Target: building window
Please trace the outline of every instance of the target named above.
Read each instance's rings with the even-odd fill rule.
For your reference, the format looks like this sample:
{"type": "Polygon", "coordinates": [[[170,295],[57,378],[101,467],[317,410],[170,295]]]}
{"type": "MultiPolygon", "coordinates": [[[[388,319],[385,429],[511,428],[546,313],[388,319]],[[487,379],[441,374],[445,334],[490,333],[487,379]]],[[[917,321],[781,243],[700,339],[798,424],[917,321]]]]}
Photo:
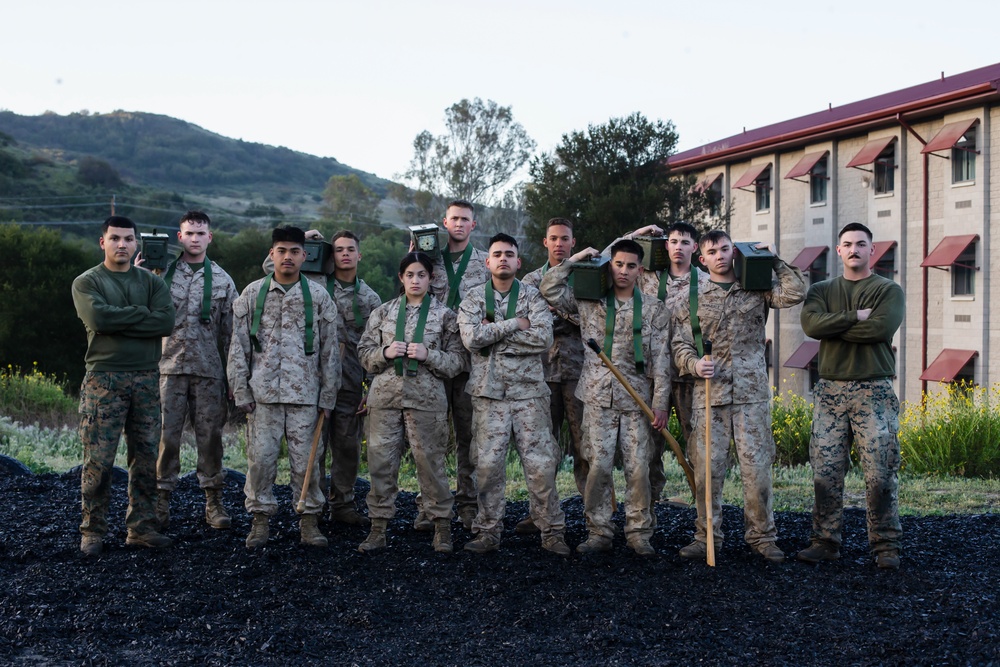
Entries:
{"type": "Polygon", "coordinates": [[[809,267],[808,273],[810,282],[811,285],[827,279],[828,275],[828,253],[825,252],[815,259],[809,267]]]}
{"type": "Polygon", "coordinates": [[[767,167],[757,178],[754,183],[756,198],[756,212],[768,211],[770,209],[771,189],[771,168],[767,167]]]}
{"type": "Polygon", "coordinates": [[[894,279],[895,269],[895,246],[884,252],[884,253],[875,264],[873,268],[873,272],[880,276],[891,280],[894,279]]]}
{"type": "Polygon", "coordinates": [[[976,243],[974,242],[969,244],[963,252],[955,261],[950,268],[952,276],[952,296],[973,296],[975,293],[974,289],[975,283],[974,279],[976,271],[975,267],[976,257],[976,243]]]}
{"type": "Polygon", "coordinates": [[[824,204],[827,200],[827,184],[828,180],[827,173],[827,157],[822,157],[813,167],[810,173],[810,204],[824,204]]]}
{"type": "Polygon", "coordinates": [[[722,203],[723,199],[722,186],[722,179],[720,178],[714,181],[709,188],[708,195],[709,213],[711,217],[720,217],[722,210],[722,203]]]}
{"type": "Polygon", "coordinates": [[[874,182],[875,194],[886,194],[894,192],[895,154],[895,142],[890,142],[882,151],[876,159],[874,163],[874,182]]]}
{"type": "Polygon", "coordinates": [[[952,173],[952,183],[960,183],[974,181],[976,174],[976,143],[977,125],[972,125],[956,143],[951,151],[952,173]]]}

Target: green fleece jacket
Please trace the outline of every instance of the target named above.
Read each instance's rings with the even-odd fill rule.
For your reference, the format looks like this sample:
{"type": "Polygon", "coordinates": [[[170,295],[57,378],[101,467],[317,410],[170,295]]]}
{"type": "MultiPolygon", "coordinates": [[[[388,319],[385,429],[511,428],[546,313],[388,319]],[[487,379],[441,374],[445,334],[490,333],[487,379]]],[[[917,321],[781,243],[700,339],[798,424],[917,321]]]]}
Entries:
{"type": "Polygon", "coordinates": [[[809,289],[801,314],[802,328],[807,335],[820,341],[819,358],[819,374],[821,378],[835,380],[861,380],[891,377],[896,374],[895,355],[891,347],[894,334],[902,323],[905,307],[903,289],[895,282],[872,273],[869,277],[856,281],[847,280],[841,276],[814,284],[809,289]],[[857,311],[871,308],[869,318],[859,322],[857,311]]]}
{"type": "Polygon", "coordinates": [[[161,278],[148,271],[133,267],[127,272],[115,273],[101,264],[83,273],[74,280],[72,290],[75,307],[87,330],[88,347],[85,359],[87,371],[140,371],[157,370],[161,354],[161,338],[170,334],[174,325],[175,313],[169,290],[161,278]]]}

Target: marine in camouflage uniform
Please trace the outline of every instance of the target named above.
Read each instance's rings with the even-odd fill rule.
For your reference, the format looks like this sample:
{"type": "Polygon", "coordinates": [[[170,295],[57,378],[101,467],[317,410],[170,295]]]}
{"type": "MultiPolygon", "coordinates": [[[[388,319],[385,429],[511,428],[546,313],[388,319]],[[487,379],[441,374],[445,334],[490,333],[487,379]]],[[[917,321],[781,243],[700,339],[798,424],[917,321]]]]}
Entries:
{"type": "MultiPolygon", "coordinates": [[[[485,265],[486,253],[473,247],[467,239],[475,225],[472,203],[457,200],[448,204],[444,223],[449,232],[449,243],[434,263],[429,292],[457,313],[461,301],[472,287],[484,284],[490,275],[485,265]],[[453,219],[463,217],[465,245],[456,244],[453,219]],[[454,278],[450,278],[445,265],[446,261],[452,266],[454,278]]],[[[471,447],[473,414],[471,397],[465,389],[469,379],[469,363],[467,359],[462,371],[445,382],[456,442],[456,487],[455,502],[460,519],[469,527],[477,511],[477,494],[475,454],[471,447]]]]}
{"type": "MultiPolygon", "coordinates": [[[[649,447],[651,424],[639,406],[595,353],[585,359],[576,395],[584,404],[583,427],[584,452],[590,467],[584,499],[590,541],[609,546],[614,533],[611,517],[615,509],[612,505],[613,484],[612,471],[616,449],[621,448],[626,485],[625,502],[625,532],[630,545],[647,544],[656,523],[652,513],[649,480],[649,447]]],[[[617,306],[614,322],[611,361],[651,409],[665,412],[670,395],[669,354],[670,321],[663,303],[652,297],[642,295],[642,318],[641,331],[644,369],[641,375],[636,366],[633,331],[633,298],[617,306]]],[[[546,272],[539,289],[547,302],[560,312],[579,315],[582,339],[605,340],[607,307],[605,301],[577,300],[567,282],[574,263],[568,260],[546,272]]]]}
{"type": "Polygon", "coordinates": [[[103,224],[101,242],[106,261],[78,276],[71,285],[75,308],[87,331],[86,373],[81,388],[79,434],[84,448],[81,481],[81,550],[87,555],[100,555],[108,528],[106,519],[110,501],[112,468],[123,430],[127,449],[129,506],[126,515],[127,543],[141,546],[164,547],[172,540],[158,533],[155,515],[157,442],[161,424],[157,365],[161,355],[160,339],[172,331],[175,313],[166,284],[152,273],[130,266],[137,246],[135,223],[126,217],[112,216],[103,224]]]}
{"type": "Polygon", "coordinates": [[[865,477],[868,540],[880,568],[897,569],[902,529],[898,513],[898,473],[900,465],[898,402],[892,384],[896,361],[891,342],[905,314],[904,294],[899,284],[870,272],[871,231],[856,222],[843,228],[837,247],[845,267],[844,275],[811,285],[800,317],[804,333],[819,340],[819,381],[814,388],[814,408],[809,458],[814,471],[815,501],[813,511],[812,546],[798,553],[798,559],[813,563],[839,557],[842,540],[844,477],[849,464],[852,440],[860,459],[865,477]]]}
{"type": "MultiPolygon", "coordinates": [[[[552,309],[553,329],[553,344],[541,357],[544,376],[550,390],[550,406],[552,434],[558,444],[561,435],[563,422],[567,423],[569,438],[569,454],[573,460],[573,473],[578,491],[582,497],[585,490],[589,466],[582,452],[582,431],[583,403],[575,394],[582,370],[584,355],[583,341],[581,337],[579,316],[552,309]]],[[[543,266],[525,275],[522,280],[523,284],[538,287],[549,266],[548,262],[543,266]]]]}
{"type": "Polygon", "coordinates": [[[215,527],[229,527],[229,519],[221,505],[219,494],[224,487],[223,450],[222,432],[228,413],[225,361],[232,335],[232,307],[238,294],[231,278],[218,264],[210,260],[211,284],[209,318],[203,321],[204,266],[195,269],[180,257],[170,277],[169,289],[177,315],[172,334],[163,339],[162,357],[159,366],[163,420],[157,464],[157,486],[160,492],[158,514],[162,529],[169,523],[169,498],[176,486],[180,467],[180,445],[185,421],[190,414],[198,455],[196,471],[199,485],[209,495],[205,518],[215,527]],[[213,511],[214,503],[222,512],[213,511]]]}
{"type": "MultiPolygon", "coordinates": [[[[512,439],[521,461],[529,496],[529,510],[533,523],[541,531],[543,548],[571,553],[564,541],[565,517],[560,507],[555,478],[560,456],[558,445],[552,436],[548,388],[539,357],[552,345],[552,318],[547,304],[536,288],[514,280],[519,292],[492,290],[495,306],[492,321],[488,321],[486,285],[468,291],[459,311],[458,320],[463,342],[471,354],[472,369],[468,388],[474,407],[474,445],[476,449],[479,511],[472,530],[487,551],[499,544],[505,511],[506,457],[512,439]],[[514,314],[509,317],[508,308],[512,298],[516,298],[514,314]],[[527,319],[528,329],[521,328],[522,321],[527,319]]],[[[497,248],[517,251],[512,238],[499,234],[491,244],[491,252],[497,248]]]]}
{"type": "MultiPolygon", "coordinates": [[[[374,527],[379,519],[388,522],[395,514],[400,462],[407,443],[412,451],[422,498],[423,510],[431,520],[451,519],[454,499],[450,490],[445,464],[448,446],[447,399],[445,380],[458,374],[467,364],[467,353],[462,346],[454,313],[427,293],[423,298],[432,299],[428,312],[422,341],[428,352],[427,360],[417,363],[416,375],[397,374],[394,362],[384,356],[385,348],[396,340],[396,328],[401,296],[380,306],[373,311],[358,344],[358,356],[363,367],[374,375],[368,397],[369,416],[368,459],[371,488],[367,498],[368,511],[374,527]]],[[[418,324],[420,305],[406,305],[405,339],[412,342],[418,324]]]]}
{"type": "MultiPolygon", "coordinates": [[[[714,540],[717,551],[723,543],[721,500],[731,443],[735,441],[744,494],[745,540],[755,551],[778,563],[785,558],[775,544],[777,536],[773,515],[771,467],[775,456],[775,446],[771,429],[770,388],[765,355],[765,331],[766,311],[771,308],[788,308],[801,302],[805,295],[805,285],[800,271],[775,256],[773,264],[775,276],[769,291],[746,291],[738,282],[722,283],[709,281],[699,285],[697,312],[704,338],[711,341],[715,375],[711,378],[712,493],[714,540]]],[[[692,432],[695,446],[688,445],[688,455],[695,472],[697,513],[695,543],[681,550],[682,557],[703,556],[707,539],[705,501],[705,457],[706,392],[705,381],[694,384],[692,432]]],[[[701,357],[694,341],[691,324],[690,309],[680,308],[673,312],[673,354],[678,369],[697,377],[696,365],[701,357]]],[[[713,242],[710,233],[702,237],[702,257],[713,242]]],[[[719,246],[732,243],[727,235],[719,246]]]]}
{"type": "MultiPolygon", "coordinates": [[[[273,490],[282,435],[286,438],[293,499],[300,497],[314,430],[321,410],[334,410],[341,381],[337,308],[324,287],[310,279],[285,287],[273,278],[261,314],[257,338],[261,350],[255,351],[250,337],[259,293],[266,279],[249,284],[234,304],[234,330],[229,356],[228,378],[238,406],[256,405],[249,414],[250,436],[247,448],[248,469],[245,487],[246,509],[254,515],[273,516],[278,512],[273,490]],[[310,290],[313,308],[313,354],[306,353],[306,320],[302,285],[310,290]]],[[[308,484],[303,516],[320,515],[324,501],[318,474],[312,474],[308,484]]]]}

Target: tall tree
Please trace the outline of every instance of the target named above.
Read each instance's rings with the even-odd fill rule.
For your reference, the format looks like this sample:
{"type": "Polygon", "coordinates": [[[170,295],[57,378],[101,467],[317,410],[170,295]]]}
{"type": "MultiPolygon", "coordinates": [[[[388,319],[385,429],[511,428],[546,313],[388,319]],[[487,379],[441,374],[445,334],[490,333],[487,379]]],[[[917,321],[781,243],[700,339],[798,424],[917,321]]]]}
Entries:
{"type": "Polygon", "coordinates": [[[414,157],[403,177],[415,181],[420,189],[450,198],[464,198],[476,203],[489,204],[495,201],[504,187],[519,169],[527,163],[536,145],[519,122],[515,121],[510,107],[499,106],[495,101],[476,98],[472,100],[464,99],[445,110],[446,133],[436,137],[426,130],[417,135],[414,141],[414,157]]]}
{"type": "Polygon", "coordinates": [[[377,223],[379,219],[379,205],[381,197],[365,185],[357,175],[352,174],[341,176],[332,176],[328,181],[322,195],[324,202],[321,212],[325,217],[340,221],[357,219],[367,222],[377,223]]]}
{"type": "Polygon", "coordinates": [[[574,220],[578,247],[588,244],[599,248],[610,239],[645,225],[669,223],[704,207],[690,199],[705,196],[687,180],[671,178],[665,161],[674,151],[678,138],[672,123],[660,121],[651,122],[638,112],[624,118],[613,118],[603,125],[590,125],[585,132],[577,131],[563,135],[561,143],[551,154],[547,153],[533,159],[529,171],[531,180],[525,191],[526,206],[531,218],[526,230],[531,239],[543,239],[547,220],[553,217],[565,217],[574,220]]]}

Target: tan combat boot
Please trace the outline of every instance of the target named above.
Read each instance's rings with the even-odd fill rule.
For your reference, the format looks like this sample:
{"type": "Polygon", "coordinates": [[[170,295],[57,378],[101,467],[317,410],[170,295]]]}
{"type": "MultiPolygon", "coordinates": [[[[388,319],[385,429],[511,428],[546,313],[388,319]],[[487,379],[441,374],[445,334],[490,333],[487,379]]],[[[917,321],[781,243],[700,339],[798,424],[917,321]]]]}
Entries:
{"type": "Polygon", "coordinates": [[[453,547],[451,529],[451,520],[447,518],[439,518],[434,520],[434,527],[435,531],[432,546],[436,552],[445,553],[453,553],[453,547]]]}
{"type": "Polygon", "coordinates": [[[364,553],[370,553],[382,549],[386,547],[386,531],[388,523],[388,519],[380,518],[372,518],[370,531],[366,539],[358,546],[358,551],[364,553]]]}
{"type": "Polygon", "coordinates": [[[166,530],[169,526],[170,517],[169,513],[169,509],[171,494],[171,490],[159,489],[155,509],[155,517],[161,531],[166,530]]]}
{"type": "Polygon", "coordinates": [[[249,549],[254,549],[265,545],[269,536],[269,516],[263,513],[254,513],[251,530],[246,539],[246,547],[249,549]]]}
{"type": "Polygon", "coordinates": [[[205,517],[206,523],[210,526],[216,529],[228,529],[231,525],[231,518],[222,503],[222,493],[220,489],[205,489],[206,496],[205,517]]]}
{"type": "Polygon", "coordinates": [[[314,514],[301,515],[300,522],[300,542],[309,546],[320,547],[328,547],[328,540],[320,531],[318,525],[318,515],[314,514]]]}

